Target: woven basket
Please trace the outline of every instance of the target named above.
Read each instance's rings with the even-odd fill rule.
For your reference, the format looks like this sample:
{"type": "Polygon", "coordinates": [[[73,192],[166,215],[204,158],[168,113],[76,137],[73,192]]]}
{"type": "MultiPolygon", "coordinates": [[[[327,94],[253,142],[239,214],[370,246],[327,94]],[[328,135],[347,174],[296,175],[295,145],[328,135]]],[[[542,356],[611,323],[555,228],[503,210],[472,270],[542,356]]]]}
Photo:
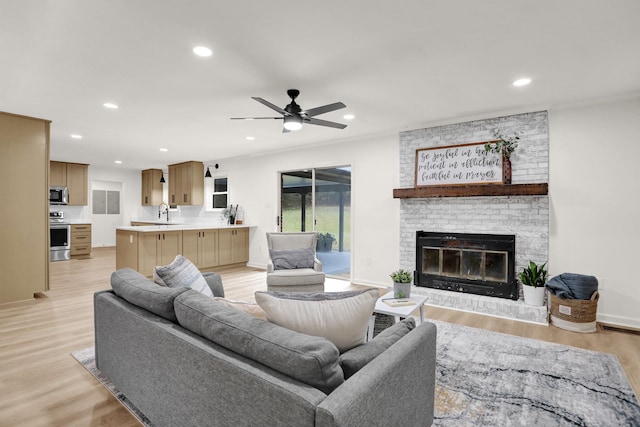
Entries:
{"type": "Polygon", "coordinates": [[[579,332],[595,332],[596,328],[596,321],[597,303],[599,299],[599,292],[595,290],[590,300],[564,299],[558,297],[554,294],[550,294],[550,311],[551,323],[558,327],[569,330],[579,332]]]}

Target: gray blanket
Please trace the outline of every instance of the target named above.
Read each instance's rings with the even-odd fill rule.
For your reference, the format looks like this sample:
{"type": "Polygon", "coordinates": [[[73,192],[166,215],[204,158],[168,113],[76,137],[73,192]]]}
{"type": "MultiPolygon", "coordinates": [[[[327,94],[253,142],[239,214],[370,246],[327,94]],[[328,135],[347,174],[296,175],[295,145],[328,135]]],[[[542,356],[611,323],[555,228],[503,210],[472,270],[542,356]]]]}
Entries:
{"type": "Polygon", "coordinates": [[[547,289],[558,297],[566,299],[572,299],[589,300],[594,292],[598,290],[598,282],[596,277],[592,276],[570,273],[564,273],[550,279],[546,284],[547,289]]]}

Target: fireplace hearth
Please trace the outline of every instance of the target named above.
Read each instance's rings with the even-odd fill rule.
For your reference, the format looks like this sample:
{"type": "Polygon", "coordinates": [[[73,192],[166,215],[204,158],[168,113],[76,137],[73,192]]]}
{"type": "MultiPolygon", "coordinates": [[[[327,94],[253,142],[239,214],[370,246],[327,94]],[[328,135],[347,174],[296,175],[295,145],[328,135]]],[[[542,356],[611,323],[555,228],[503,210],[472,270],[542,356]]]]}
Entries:
{"type": "Polygon", "coordinates": [[[413,282],[417,286],[517,300],[519,296],[517,283],[515,279],[515,235],[480,234],[468,233],[451,233],[416,231],[416,269],[413,282]]]}

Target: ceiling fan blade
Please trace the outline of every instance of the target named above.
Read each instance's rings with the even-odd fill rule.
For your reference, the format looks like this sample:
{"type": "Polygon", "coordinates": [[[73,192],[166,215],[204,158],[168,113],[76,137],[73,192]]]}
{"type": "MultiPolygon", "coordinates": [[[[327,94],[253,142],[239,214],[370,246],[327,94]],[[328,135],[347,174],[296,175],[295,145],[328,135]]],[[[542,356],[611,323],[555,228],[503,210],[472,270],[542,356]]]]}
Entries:
{"type": "Polygon", "coordinates": [[[329,112],[337,110],[342,108],[346,108],[345,104],[341,102],[335,102],[337,103],[330,104],[323,106],[310,109],[303,112],[309,117],[311,117],[329,112]]]}
{"type": "Polygon", "coordinates": [[[272,119],[281,120],[284,118],[282,117],[232,117],[231,120],[251,120],[268,119],[272,119]]]}
{"type": "Polygon", "coordinates": [[[347,127],[347,125],[339,123],[324,120],[312,118],[308,118],[303,121],[311,124],[329,127],[341,129],[343,129],[347,127]]]}
{"type": "Polygon", "coordinates": [[[281,108],[259,97],[253,97],[251,98],[262,104],[282,114],[287,116],[290,115],[288,112],[281,108]]]}

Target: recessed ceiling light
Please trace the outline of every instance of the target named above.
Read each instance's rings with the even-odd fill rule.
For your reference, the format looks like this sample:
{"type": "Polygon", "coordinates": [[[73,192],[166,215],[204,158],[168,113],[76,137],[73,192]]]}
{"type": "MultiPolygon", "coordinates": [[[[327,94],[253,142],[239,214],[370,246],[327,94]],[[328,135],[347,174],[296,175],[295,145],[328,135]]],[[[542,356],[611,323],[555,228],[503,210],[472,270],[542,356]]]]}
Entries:
{"type": "Polygon", "coordinates": [[[115,160],[114,163],[118,164],[122,164],[122,161],[120,160],[115,160]]]}
{"type": "Polygon", "coordinates": [[[212,55],[212,50],[209,48],[202,46],[197,46],[193,48],[193,52],[198,56],[204,57],[208,57],[212,55]]]}
{"type": "Polygon", "coordinates": [[[356,117],[352,114],[347,114],[342,117],[346,120],[352,120],[356,117]]]}
{"type": "Polygon", "coordinates": [[[169,151],[168,150],[167,148],[160,148],[160,151],[165,152],[169,151]]]}
{"type": "Polygon", "coordinates": [[[70,137],[74,139],[81,139],[83,138],[82,135],[76,134],[71,134],[70,137]]]}
{"type": "Polygon", "coordinates": [[[527,85],[531,83],[531,79],[527,78],[523,78],[515,81],[513,83],[514,86],[523,86],[527,85]]]}
{"type": "Polygon", "coordinates": [[[102,104],[105,108],[112,109],[117,109],[119,108],[117,104],[108,102],[106,102],[102,104]]]}
{"type": "Polygon", "coordinates": [[[251,136],[248,136],[244,139],[249,140],[255,140],[255,137],[251,136]]]}

